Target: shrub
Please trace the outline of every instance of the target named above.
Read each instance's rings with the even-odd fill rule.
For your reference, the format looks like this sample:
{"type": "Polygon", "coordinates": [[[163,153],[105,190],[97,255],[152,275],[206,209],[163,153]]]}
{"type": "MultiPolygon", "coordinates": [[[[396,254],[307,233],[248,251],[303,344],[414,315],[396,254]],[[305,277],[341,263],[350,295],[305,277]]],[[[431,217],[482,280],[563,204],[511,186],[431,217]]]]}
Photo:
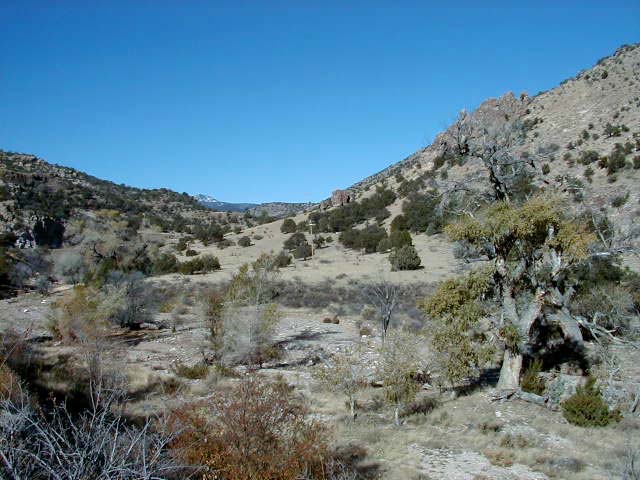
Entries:
{"type": "Polygon", "coordinates": [[[220,241],[216,243],[216,244],[219,249],[224,249],[231,246],[235,245],[235,244],[232,240],[226,239],[224,239],[220,241]]]}
{"type": "Polygon", "coordinates": [[[24,479],[116,479],[186,478],[189,473],[175,463],[168,448],[173,438],[165,429],[148,419],[138,428],[123,418],[123,405],[118,402],[118,392],[99,387],[100,382],[93,382],[94,397],[86,410],[72,411],[66,402],[55,404],[45,412],[34,400],[28,398],[24,401],[3,403],[0,409],[4,421],[0,425],[0,456],[4,459],[0,465],[1,478],[24,479]]]}
{"type": "Polygon", "coordinates": [[[603,427],[620,420],[620,413],[616,410],[610,411],[600,391],[595,385],[595,378],[589,378],[584,387],[578,387],[575,394],[561,404],[564,417],[568,422],[578,426],[587,427],[603,427]]]}
{"type": "Polygon", "coordinates": [[[406,219],[404,215],[400,214],[400,215],[395,216],[390,225],[390,231],[392,232],[396,230],[408,230],[408,227],[406,219]]]}
{"type": "Polygon", "coordinates": [[[197,256],[198,254],[198,252],[194,250],[190,249],[187,249],[185,253],[185,256],[190,257],[197,256]]]}
{"type": "Polygon", "coordinates": [[[378,244],[376,251],[379,253],[385,253],[389,251],[392,247],[391,242],[389,238],[383,238],[378,244]]]}
{"type": "Polygon", "coordinates": [[[294,396],[291,388],[281,380],[271,383],[254,376],[244,378],[232,388],[222,391],[205,403],[175,412],[173,423],[180,433],[173,445],[181,460],[188,464],[201,465],[217,479],[218,472],[224,472],[225,480],[265,479],[280,480],[293,480],[301,478],[320,479],[325,477],[324,465],[328,458],[328,436],[325,428],[317,421],[307,420],[307,409],[294,396]]]}
{"type": "Polygon", "coordinates": [[[574,297],[571,307],[572,311],[576,314],[587,318],[599,326],[610,331],[615,334],[624,334],[628,332],[635,307],[633,297],[628,287],[620,285],[616,281],[601,279],[588,284],[574,297]]]}
{"type": "Polygon", "coordinates": [[[275,262],[277,267],[280,268],[286,267],[290,265],[291,263],[291,255],[283,250],[275,257],[275,262]]]}
{"type": "Polygon", "coordinates": [[[317,225],[319,232],[342,232],[354,226],[367,220],[374,219],[379,223],[389,216],[390,214],[386,207],[395,201],[396,197],[394,192],[386,188],[378,188],[374,194],[357,202],[352,202],[340,207],[327,212],[312,212],[309,217],[309,220],[317,225]]]}
{"type": "Polygon", "coordinates": [[[281,226],[281,232],[287,234],[291,233],[295,233],[297,228],[295,221],[291,218],[286,218],[281,226]]]}
{"type": "Polygon", "coordinates": [[[603,133],[606,137],[610,137],[619,136],[621,135],[622,130],[620,126],[614,126],[610,123],[606,123],[603,133]]]}
{"type": "Polygon", "coordinates": [[[397,249],[401,248],[405,246],[413,246],[411,234],[406,230],[393,230],[390,235],[389,238],[392,248],[397,249]]]}
{"type": "Polygon", "coordinates": [[[72,252],[64,252],[55,263],[54,271],[58,277],[63,279],[68,282],[75,284],[79,283],[86,273],[86,267],[83,258],[80,254],[72,252]]]}
{"type": "Polygon", "coordinates": [[[394,271],[401,270],[415,270],[419,268],[421,264],[421,260],[417,252],[413,246],[407,245],[393,251],[389,256],[389,260],[394,271]]]}
{"type": "Polygon", "coordinates": [[[295,250],[299,245],[308,244],[305,234],[300,232],[297,232],[290,236],[283,244],[285,249],[291,251],[295,250]]]}
{"type": "Polygon", "coordinates": [[[377,247],[380,241],[387,237],[386,230],[380,227],[376,226],[370,226],[360,231],[360,239],[359,237],[358,247],[364,249],[365,253],[372,253],[376,252],[377,247]]]}
{"type": "Polygon", "coordinates": [[[438,213],[439,197],[433,192],[425,194],[419,194],[411,195],[403,204],[402,210],[406,229],[418,233],[426,232],[428,228],[433,233],[438,233],[442,231],[443,225],[442,217],[438,213]]]}
{"type": "Polygon", "coordinates": [[[179,268],[179,272],[186,275],[201,273],[206,273],[221,269],[220,263],[217,257],[210,255],[203,255],[199,257],[182,263],[179,268]]]}
{"type": "Polygon", "coordinates": [[[251,246],[251,240],[249,236],[242,236],[238,241],[238,245],[245,248],[251,246]]]}
{"type": "Polygon", "coordinates": [[[592,178],[595,172],[591,166],[589,166],[585,169],[584,174],[585,178],[591,183],[592,182],[592,178]]]}
{"type": "Polygon", "coordinates": [[[312,255],[312,251],[311,247],[308,243],[304,243],[297,246],[293,253],[294,258],[299,259],[305,260],[311,256],[312,255]]]}
{"type": "Polygon", "coordinates": [[[550,173],[550,168],[549,164],[545,163],[542,167],[542,171],[543,175],[546,175],[550,173]]]}
{"type": "Polygon", "coordinates": [[[140,324],[147,322],[150,318],[150,308],[154,299],[153,291],[150,287],[144,280],[144,276],[139,272],[131,272],[112,279],[113,285],[109,285],[104,288],[106,291],[102,299],[103,309],[111,312],[109,319],[111,322],[116,323],[125,328],[138,328],[140,324]]]}
{"type": "Polygon", "coordinates": [[[633,159],[633,168],[636,169],[640,169],[640,155],[635,155],[633,159]]]}
{"type": "Polygon", "coordinates": [[[539,395],[543,395],[545,388],[545,382],[539,375],[542,368],[542,362],[539,360],[534,360],[524,372],[521,382],[521,390],[539,395]]]}
{"type": "Polygon", "coordinates": [[[176,250],[180,252],[186,250],[188,247],[188,243],[190,239],[189,237],[181,237],[176,245],[176,250]]]}
{"type": "Polygon", "coordinates": [[[608,161],[606,166],[608,175],[612,175],[622,169],[626,166],[626,160],[624,151],[620,148],[620,144],[616,144],[616,146],[613,151],[609,156],[608,161]]]}
{"type": "Polygon", "coordinates": [[[161,253],[156,259],[153,265],[153,274],[164,274],[178,272],[180,264],[177,258],[174,254],[168,253],[161,253]]]}
{"type": "Polygon", "coordinates": [[[383,385],[384,396],[388,403],[394,406],[394,418],[396,425],[400,425],[400,410],[406,405],[412,402],[420,389],[421,384],[416,377],[416,374],[424,369],[419,352],[419,341],[415,336],[405,332],[395,332],[388,337],[383,344],[377,370],[376,375],[383,385]]]}
{"type": "Polygon", "coordinates": [[[596,151],[590,150],[585,150],[587,151],[583,151],[580,155],[579,162],[585,166],[598,161],[599,157],[599,155],[596,151]]]}
{"type": "Polygon", "coordinates": [[[214,319],[215,335],[212,335],[218,356],[226,364],[242,363],[254,365],[261,365],[266,361],[276,358],[279,353],[272,340],[273,332],[280,318],[278,307],[273,301],[275,294],[275,278],[279,275],[275,257],[264,254],[250,265],[246,264],[242,265],[232,279],[222,298],[219,312],[214,311],[214,315],[209,317],[214,319]]]}
{"type": "Polygon", "coordinates": [[[9,401],[19,401],[22,396],[22,385],[19,378],[6,364],[6,359],[0,357],[0,402],[9,401]]]}
{"type": "Polygon", "coordinates": [[[99,336],[104,332],[108,325],[109,312],[101,308],[101,303],[98,299],[98,292],[92,288],[81,285],[78,285],[53,304],[53,314],[48,320],[47,328],[56,340],[76,341],[99,336]]]}
{"type": "MultiPolygon", "coordinates": [[[[367,373],[367,363],[363,359],[362,352],[357,349],[350,349],[343,352],[337,352],[331,359],[331,360],[313,372],[314,376],[327,388],[333,392],[342,394],[346,396],[350,409],[351,416],[355,421],[356,415],[355,411],[356,403],[356,397],[359,391],[368,385],[367,373]]],[[[334,319],[326,318],[322,321],[325,323],[335,323],[334,319]]]]}
{"type": "Polygon", "coordinates": [[[624,194],[618,195],[613,198],[611,202],[612,206],[615,208],[619,208],[623,206],[628,201],[629,197],[629,191],[624,194]]]}
{"type": "Polygon", "coordinates": [[[377,251],[378,244],[385,238],[387,238],[387,234],[385,229],[374,225],[375,226],[369,226],[362,230],[348,229],[341,233],[339,237],[340,242],[347,248],[358,249],[364,249],[366,253],[372,253],[377,251]]]}
{"type": "Polygon", "coordinates": [[[194,227],[193,232],[194,237],[201,241],[205,246],[209,245],[210,243],[222,241],[224,234],[222,227],[218,224],[213,221],[208,224],[198,224],[194,227]]]}
{"type": "Polygon", "coordinates": [[[195,364],[191,366],[187,366],[181,363],[178,363],[172,366],[171,369],[178,376],[193,380],[206,378],[209,371],[209,367],[204,362],[200,362],[195,364]]]}
{"type": "Polygon", "coordinates": [[[324,247],[324,246],[326,242],[326,238],[320,235],[314,238],[313,241],[314,246],[318,249],[324,247]]]}

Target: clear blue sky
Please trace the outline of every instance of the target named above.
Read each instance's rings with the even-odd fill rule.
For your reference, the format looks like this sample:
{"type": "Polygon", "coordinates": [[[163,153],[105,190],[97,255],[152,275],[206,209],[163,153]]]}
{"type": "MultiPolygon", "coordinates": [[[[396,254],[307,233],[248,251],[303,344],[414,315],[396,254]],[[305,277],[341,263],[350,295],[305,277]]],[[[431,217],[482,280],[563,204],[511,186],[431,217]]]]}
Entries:
{"type": "Polygon", "coordinates": [[[140,187],[164,187],[191,193],[207,193],[227,201],[316,201],[390,165],[429,143],[463,108],[473,108],[484,99],[510,91],[535,93],[549,88],[614,51],[620,44],[640,41],[640,1],[577,1],[531,2],[531,7],[511,7],[523,2],[500,2],[307,1],[128,1],[46,2],[1,0],[0,11],[0,149],[33,153],[51,162],[78,168],[101,178],[140,187]]]}

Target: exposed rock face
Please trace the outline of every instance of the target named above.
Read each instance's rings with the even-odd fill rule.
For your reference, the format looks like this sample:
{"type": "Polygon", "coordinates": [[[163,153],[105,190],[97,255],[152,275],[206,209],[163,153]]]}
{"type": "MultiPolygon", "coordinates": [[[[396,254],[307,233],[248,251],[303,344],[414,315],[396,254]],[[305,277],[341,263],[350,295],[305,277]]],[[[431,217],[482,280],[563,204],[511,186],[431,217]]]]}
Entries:
{"type": "Polygon", "coordinates": [[[51,248],[61,248],[64,237],[65,227],[62,221],[53,219],[48,217],[42,218],[35,218],[33,222],[32,227],[25,230],[18,234],[15,242],[15,246],[22,249],[27,248],[34,248],[37,246],[45,246],[51,248]]]}
{"type": "Polygon", "coordinates": [[[350,203],[351,199],[351,193],[347,190],[335,190],[332,194],[331,200],[332,206],[336,207],[337,206],[342,206],[348,203],[350,203]]]}
{"type": "Polygon", "coordinates": [[[331,199],[327,199],[323,201],[322,201],[320,205],[321,210],[326,210],[332,207],[332,201],[331,199]]]}
{"type": "Polygon", "coordinates": [[[62,245],[65,229],[64,223],[47,217],[42,219],[37,220],[34,225],[32,230],[35,243],[39,246],[47,246],[51,248],[60,248],[62,245]]]}

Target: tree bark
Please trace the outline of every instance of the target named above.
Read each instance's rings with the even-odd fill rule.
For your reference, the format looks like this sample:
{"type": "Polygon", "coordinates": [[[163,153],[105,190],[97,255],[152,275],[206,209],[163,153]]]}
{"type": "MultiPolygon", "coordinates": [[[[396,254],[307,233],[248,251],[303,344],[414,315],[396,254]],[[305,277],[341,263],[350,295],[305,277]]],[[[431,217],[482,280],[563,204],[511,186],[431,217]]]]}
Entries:
{"type": "Polygon", "coordinates": [[[520,374],[522,367],[522,360],[523,362],[522,354],[514,352],[506,348],[504,355],[497,388],[501,390],[518,389],[520,382],[520,374]]]}

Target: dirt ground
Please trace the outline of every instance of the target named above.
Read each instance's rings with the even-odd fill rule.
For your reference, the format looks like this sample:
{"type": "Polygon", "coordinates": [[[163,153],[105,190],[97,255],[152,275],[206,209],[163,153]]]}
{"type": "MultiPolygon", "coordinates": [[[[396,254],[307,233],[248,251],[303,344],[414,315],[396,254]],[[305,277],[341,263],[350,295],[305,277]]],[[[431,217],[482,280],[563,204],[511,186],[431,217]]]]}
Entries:
{"type": "MultiPolygon", "coordinates": [[[[350,419],[344,398],[325,391],[313,375],[314,369],[335,352],[357,346],[375,365],[380,341],[374,325],[372,335],[360,335],[362,319],[359,312],[346,309],[339,315],[339,324],[324,323],[322,319],[335,315],[336,308],[284,308],[274,337],[283,352],[282,358],[265,365],[260,374],[269,376],[280,375],[293,385],[308,404],[313,415],[327,422],[333,431],[336,445],[358,445],[366,448],[368,455],[363,466],[390,480],[447,479],[459,480],[501,479],[538,480],[550,478],[579,480],[620,478],[617,469],[625,457],[626,447],[640,440],[640,421],[636,416],[606,429],[584,429],[567,424],[561,413],[518,400],[499,403],[492,400],[493,388],[488,386],[456,398],[441,395],[433,386],[425,384],[417,400],[427,406],[421,412],[406,415],[400,427],[393,425],[393,409],[384,405],[380,388],[366,388],[358,397],[358,418],[350,419]]],[[[185,298],[180,313],[159,313],[157,319],[167,328],[125,333],[115,327],[104,348],[111,368],[127,375],[131,399],[126,410],[133,416],[156,414],[186,401],[208,397],[233,380],[212,371],[206,378],[193,380],[177,377],[175,365],[194,365],[211,349],[208,333],[197,296],[198,284],[217,284],[229,278],[241,264],[256,258],[263,252],[279,251],[286,236],[280,233],[280,221],[247,230],[239,235],[264,236],[248,248],[232,247],[222,250],[214,246],[195,248],[219,256],[223,270],[206,275],[192,276],[187,283],[179,274],[156,277],[150,281],[182,286],[185,298]]],[[[364,255],[343,248],[337,242],[317,251],[316,257],[306,262],[298,261],[282,271],[282,279],[317,285],[329,279],[332,284],[345,286],[384,275],[394,282],[410,287],[439,281],[467,267],[453,256],[450,244],[440,236],[417,235],[413,240],[425,268],[412,272],[391,272],[385,254],[364,255]]],[[[74,357],[82,361],[80,348],[48,340],[47,320],[51,312],[51,305],[69,286],[60,286],[48,297],[33,293],[0,302],[0,330],[16,329],[41,340],[37,346],[44,363],[49,386],[68,381],[67,360],[74,357]]],[[[640,380],[640,351],[620,351],[624,360],[620,374],[640,380]]],[[[170,247],[176,238],[149,232],[170,247]]]]}

